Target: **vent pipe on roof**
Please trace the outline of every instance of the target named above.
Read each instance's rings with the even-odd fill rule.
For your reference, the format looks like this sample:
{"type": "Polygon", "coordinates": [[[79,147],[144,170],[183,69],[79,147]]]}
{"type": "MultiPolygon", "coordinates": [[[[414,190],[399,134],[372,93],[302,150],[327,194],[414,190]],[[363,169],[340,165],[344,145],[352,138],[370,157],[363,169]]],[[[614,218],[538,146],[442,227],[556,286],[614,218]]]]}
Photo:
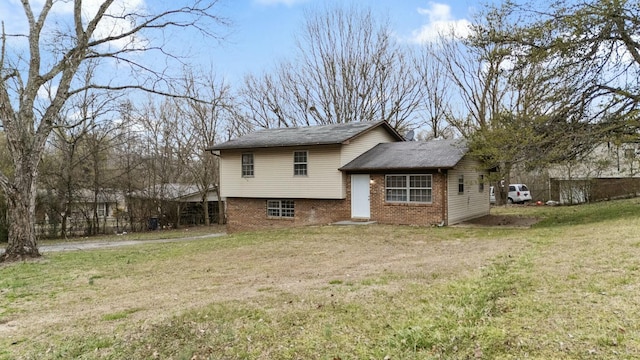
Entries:
{"type": "Polygon", "coordinates": [[[405,140],[408,141],[412,141],[414,140],[415,132],[414,130],[410,130],[405,136],[405,140]]]}

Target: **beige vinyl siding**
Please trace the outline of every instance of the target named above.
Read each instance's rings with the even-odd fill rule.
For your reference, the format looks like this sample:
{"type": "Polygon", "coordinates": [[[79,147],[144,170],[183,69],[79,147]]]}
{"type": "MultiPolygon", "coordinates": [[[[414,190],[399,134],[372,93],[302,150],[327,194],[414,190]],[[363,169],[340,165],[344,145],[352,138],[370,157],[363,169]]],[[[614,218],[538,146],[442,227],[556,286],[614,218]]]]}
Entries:
{"type": "Polygon", "coordinates": [[[489,197],[489,186],[486,184],[483,192],[479,192],[479,175],[484,174],[486,179],[488,173],[478,170],[479,164],[475,161],[465,157],[456,165],[456,168],[448,171],[448,225],[450,225],[484,215],[488,215],[490,210],[489,197]],[[459,175],[464,175],[464,194],[459,194],[458,187],[459,175]]]}
{"type": "Polygon", "coordinates": [[[221,193],[223,197],[283,198],[336,199],[344,198],[345,194],[342,174],[338,169],[340,165],[340,145],[330,146],[306,147],[299,147],[264,149],[255,149],[251,151],[222,151],[221,156],[221,193]],[[293,169],[293,157],[294,151],[308,151],[307,166],[308,176],[294,176],[293,169]],[[254,153],[254,177],[241,177],[241,153],[254,153]]]}
{"type": "Polygon", "coordinates": [[[386,129],[381,126],[379,126],[353,139],[347,144],[343,146],[340,158],[340,166],[345,165],[357,157],[380,143],[394,142],[397,141],[386,129]]]}
{"type": "MultiPolygon", "coordinates": [[[[398,140],[385,129],[381,125],[351,140],[342,146],[339,159],[340,168],[380,143],[393,142],[398,140]]],[[[342,183],[341,188],[342,194],[342,198],[346,198],[346,192],[347,174],[343,173],[342,176],[342,183]]]]}

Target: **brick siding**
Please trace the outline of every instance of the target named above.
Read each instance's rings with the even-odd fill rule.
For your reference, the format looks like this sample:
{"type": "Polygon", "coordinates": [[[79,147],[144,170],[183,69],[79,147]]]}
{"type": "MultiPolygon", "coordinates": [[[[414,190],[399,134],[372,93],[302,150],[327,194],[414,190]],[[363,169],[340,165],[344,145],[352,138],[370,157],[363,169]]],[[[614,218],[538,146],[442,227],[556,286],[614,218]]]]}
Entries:
{"type": "MultiPolygon", "coordinates": [[[[266,205],[268,199],[246,198],[227,198],[227,231],[232,232],[262,229],[324,224],[351,219],[351,185],[350,176],[347,176],[347,196],[345,200],[305,199],[290,199],[295,201],[295,218],[268,218],[266,205]]],[[[371,216],[370,220],[383,224],[413,225],[424,226],[439,224],[446,220],[446,187],[446,176],[435,172],[432,176],[432,204],[424,204],[390,203],[385,202],[385,174],[371,174],[370,195],[371,216]]]]}
{"type": "Polygon", "coordinates": [[[312,225],[327,224],[349,218],[350,210],[349,206],[345,200],[335,199],[286,199],[295,201],[294,218],[271,218],[267,216],[267,199],[247,198],[227,198],[227,214],[228,218],[227,227],[227,232],[233,232],[262,229],[277,228],[312,225]]]}
{"type": "MultiPolygon", "coordinates": [[[[412,225],[427,226],[442,223],[445,219],[446,196],[445,191],[446,179],[443,174],[436,173],[432,175],[432,204],[387,203],[385,199],[385,174],[371,174],[370,197],[370,211],[371,216],[370,220],[385,224],[412,225]]],[[[347,202],[350,210],[351,189],[350,178],[349,175],[347,187],[347,202]]]]}

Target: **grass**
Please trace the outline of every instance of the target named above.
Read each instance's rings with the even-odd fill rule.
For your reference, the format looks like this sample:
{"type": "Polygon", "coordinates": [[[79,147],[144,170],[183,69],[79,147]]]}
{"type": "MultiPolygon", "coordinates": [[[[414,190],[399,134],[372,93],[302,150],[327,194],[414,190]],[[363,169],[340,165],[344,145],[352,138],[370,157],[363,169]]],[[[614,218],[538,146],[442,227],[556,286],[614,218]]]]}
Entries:
{"type": "Polygon", "coordinates": [[[545,359],[632,359],[640,357],[640,242],[640,199],[569,207],[495,207],[495,213],[538,217],[543,219],[530,229],[396,227],[392,226],[341,227],[312,227],[246,233],[189,242],[152,244],[105,250],[52,253],[43,260],[0,266],[0,359],[309,359],[501,359],[522,358],[545,359]]]}

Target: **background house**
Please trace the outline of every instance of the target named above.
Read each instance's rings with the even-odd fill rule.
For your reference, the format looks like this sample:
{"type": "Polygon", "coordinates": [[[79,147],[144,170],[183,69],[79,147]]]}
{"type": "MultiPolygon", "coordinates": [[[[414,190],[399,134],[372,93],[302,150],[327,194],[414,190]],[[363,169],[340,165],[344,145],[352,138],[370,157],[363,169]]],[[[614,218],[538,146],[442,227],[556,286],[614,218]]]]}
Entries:
{"type": "Polygon", "coordinates": [[[133,216],[139,221],[138,226],[142,229],[156,230],[162,228],[172,228],[185,225],[205,225],[205,217],[209,216],[209,224],[217,223],[219,215],[218,196],[214,189],[206,190],[206,200],[207,212],[204,208],[203,193],[196,185],[187,184],[168,183],[170,184],[160,184],[132,194],[129,199],[131,210],[137,215],[133,216]]]}
{"type": "Polygon", "coordinates": [[[552,166],[549,170],[549,198],[558,201],[562,204],[572,204],[616,198],[634,196],[640,196],[640,143],[628,143],[616,144],[609,142],[596,147],[588,154],[579,160],[574,160],[552,166]]]}
{"type": "Polygon", "coordinates": [[[466,157],[466,149],[453,141],[417,142],[406,142],[387,122],[358,122],[310,127],[266,129],[215,146],[208,150],[220,152],[221,195],[226,198],[229,231],[329,223],[348,219],[377,221],[383,223],[427,225],[436,224],[450,224],[490,213],[488,187],[484,190],[484,173],[478,164],[466,157]]]}
{"type": "Polygon", "coordinates": [[[172,183],[151,187],[142,191],[137,191],[127,196],[121,191],[110,189],[103,189],[96,191],[85,189],[74,190],[71,197],[61,205],[55,199],[60,195],[55,192],[40,191],[39,197],[40,201],[37,207],[37,230],[39,235],[47,237],[72,236],[82,236],[100,234],[109,234],[133,231],[153,230],[183,226],[204,225],[207,214],[211,224],[217,223],[219,215],[218,194],[212,189],[206,190],[206,202],[208,209],[204,211],[203,193],[196,185],[172,183]]]}
{"type": "Polygon", "coordinates": [[[36,212],[37,221],[36,228],[39,235],[49,237],[91,235],[101,233],[112,233],[121,231],[126,228],[126,220],[127,206],[124,195],[120,191],[113,189],[103,189],[96,191],[88,189],[77,189],[72,191],[72,196],[62,203],[51,200],[58,198],[60,194],[56,192],[39,191],[39,200],[36,212]]]}

